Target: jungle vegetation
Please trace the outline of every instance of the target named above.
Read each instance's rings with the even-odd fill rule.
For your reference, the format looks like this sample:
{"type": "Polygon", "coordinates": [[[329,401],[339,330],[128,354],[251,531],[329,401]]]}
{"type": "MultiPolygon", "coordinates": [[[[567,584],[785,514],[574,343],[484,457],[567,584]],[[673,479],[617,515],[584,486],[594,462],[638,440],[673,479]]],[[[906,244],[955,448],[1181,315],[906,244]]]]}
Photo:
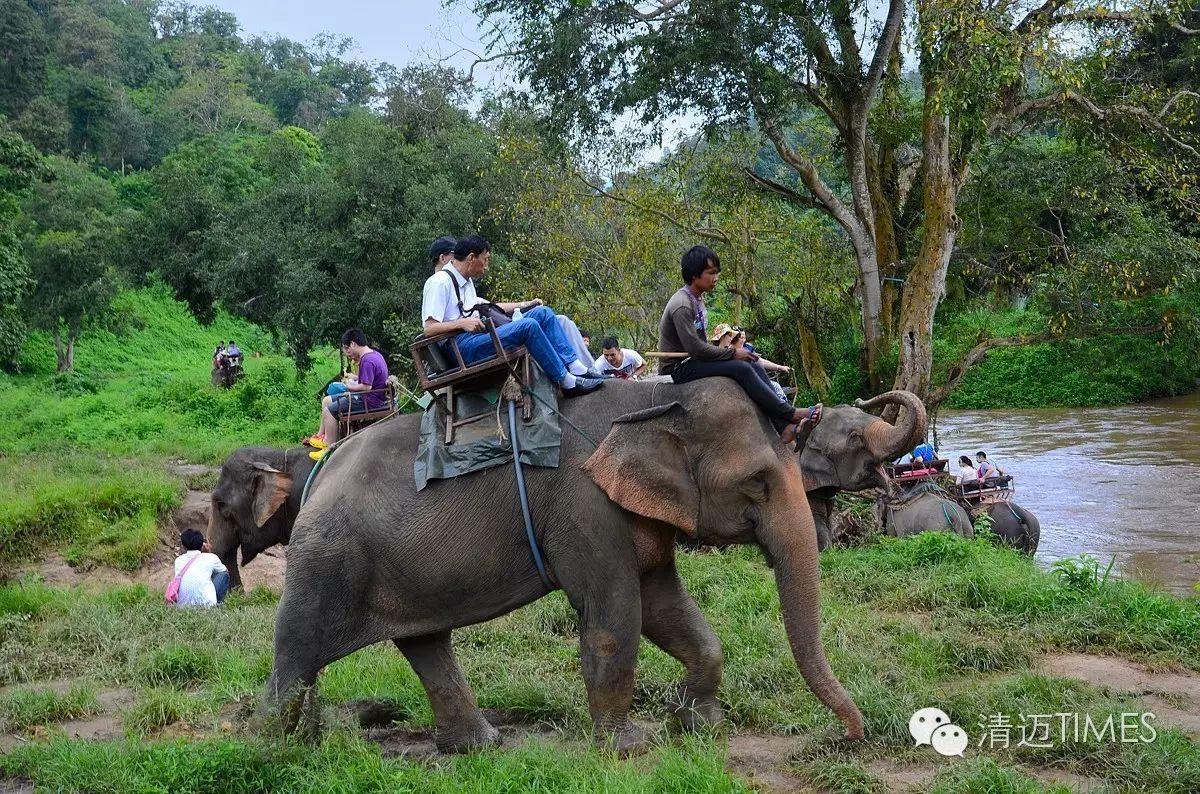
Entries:
{"type": "Polygon", "coordinates": [[[403,69],[354,59],[350,41],[329,34],[307,43],[242,35],[232,14],[179,2],[0,0],[0,361],[20,372],[29,329],[47,331],[60,373],[75,367],[75,344],[85,330],[120,324],[112,300],[129,287],[163,282],[205,323],[223,311],[264,328],[270,345],[307,369],[312,350],[359,324],[389,353],[400,353],[414,332],[427,243],[443,233],[483,232],[496,247],[492,292],[540,296],[584,321],[593,338],[612,333],[643,349],[653,346],[659,307],[676,286],[678,254],[697,241],[716,247],[725,268],[715,314],[746,326],[772,357],[794,365],[812,399],[837,400],[896,384],[938,403],[964,388],[963,404],[1082,404],[1133,400],[1190,389],[1199,370],[1197,314],[1197,16],[1157,2],[1110,8],[1052,1],[1044,5],[891,2],[878,20],[860,5],[709,2],[634,6],[609,0],[563,15],[568,4],[491,0],[472,3],[480,15],[508,21],[509,59],[529,75],[529,90],[482,93],[466,75],[433,64],[403,69]],[[1027,377],[1019,389],[971,388],[975,364],[1022,372],[1033,358],[1098,373],[1096,389],[1067,390],[1027,377]],[[645,155],[652,137],[679,111],[703,124],[654,158],[645,155]]]}

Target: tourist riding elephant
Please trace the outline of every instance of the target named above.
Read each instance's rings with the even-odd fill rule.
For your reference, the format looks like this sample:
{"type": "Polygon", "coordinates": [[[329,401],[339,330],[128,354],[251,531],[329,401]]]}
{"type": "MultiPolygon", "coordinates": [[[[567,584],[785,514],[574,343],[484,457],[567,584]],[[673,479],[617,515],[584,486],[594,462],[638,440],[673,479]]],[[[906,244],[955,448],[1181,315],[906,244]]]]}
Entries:
{"type": "Polygon", "coordinates": [[[832,544],[830,524],[836,493],[843,490],[854,492],[876,487],[887,489],[890,485],[881,463],[892,460],[910,450],[924,437],[926,429],[926,413],[923,403],[913,393],[893,390],[866,401],[857,400],[854,407],[842,405],[825,408],[820,422],[804,440],[799,459],[806,491],[814,516],[819,549],[824,550],[832,544]],[[900,405],[905,409],[897,425],[893,426],[868,412],[887,405],[900,405]]]}
{"type": "Polygon", "coordinates": [[[951,531],[969,539],[974,536],[971,518],[964,509],[934,486],[929,484],[919,484],[898,495],[885,495],[876,502],[876,511],[888,536],[902,538],[928,531],[951,531]]]}
{"type": "Polygon", "coordinates": [[[299,511],[304,484],[315,463],[309,456],[307,448],[280,449],[267,447],[245,447],[235,451],[221,467],[220,476],[211,498],[211,508],[207,536],[213,553],[219,557],[228,569],[231,587],[237,589],[242,586],[236,551],[242,551],[241,565],[249,563],[261,552],[274,545],[288,543],[294,521],[299,511]]]}
{"type": "MultiPolygon", "coordinates": [[[[681,580],[675,564],[674,536],[678,529],[711,545],[759,544],[774,569],[786,632],[798,669],[817,698],[837,715],[851,739],[864,735],[863,717],[826,662],[821,637],[816,539],[795,455],[733,380],[712,378],[682,385],[611,380],[601,392],[560,402],[564,420],[559,467],[524,467],[535,538],[554,588],[561,588],[578,613],[582,670],[595,739],[626,753],[644,746],[644,733],[629,720],[639,642],[642,635],[684,664],[687,673],[670,707],[686,729],[719,722],[724,715],[716,696],[724,665],[720,643],[681,580]]],[[[436,745],[446,752],[497,744],[498,732],[486,721],[454,656],[451,631],[503,615],[552,591],[538,573],[525,530],[511,463],[415,489],[413,467],[421,417],[401,414],[348,437],[329,453],[295,522],[289,546],[286,583],[276,616],[273,668],[256,726],[314,735],[320,720],[314,690],[321,668],[361,648],[390,638],[407,658],[425,688],[437,726],[436,745]]],[[[884,425],[862,441],[892,447],[874,438],[893,432],[884,425]]]]}
{"type": "Polygon", "coordinates": [[[987,505],[986,511],[992,520],[991,530],[1000,537],[1003,542],[1024,553],[1032,555],[1036,552],[1040,542],[1040,522],[1031,512],[1013,502],[1000,501],[987,505]]]}

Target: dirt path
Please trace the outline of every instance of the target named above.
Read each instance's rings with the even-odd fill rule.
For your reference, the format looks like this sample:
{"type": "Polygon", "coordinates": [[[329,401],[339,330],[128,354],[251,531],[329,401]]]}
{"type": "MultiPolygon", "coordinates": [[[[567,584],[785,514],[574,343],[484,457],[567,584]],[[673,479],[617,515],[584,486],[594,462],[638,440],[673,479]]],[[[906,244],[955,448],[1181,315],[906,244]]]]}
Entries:
{"type": "MultiPolygon", "coordinates": [[[[173,561],[179,553],[178,535],[182,529],[192,527],[203,530],[207,527],[211,505],[211,492],[188,490],[183,502],[172,514],[170,520],[160,527],[157,547],[151,557],[137,571],[128,572],[102,566],[90,567],[72,567],[58,551],[41,560],[19,566],[15,572],[18,577],[27,573],[33,573],[41,577],[46,584],[54,586],[78,586],[99,587],[140,583],[153,590],[163,590],[174,575],[173,561]]],[[[241,568],[243,584],[247,591],[257,586],[265,586],[277,592],[282,592],[286,570],[286,547],[273,547],[259,555],[247,566],[241,568]]]]}
{"type": "Polygon", "coordinates": [[[1114,692],[1134,694],[1140,697],[1161,723],[1179,729],[1195,741],[1200,741],[1200,674],[1190,673],[1157,672],[1120,658],[1080,653],[1061,653],[1043,657],[1041,669],[1054,675],[1077,679],[1114,692]]]}

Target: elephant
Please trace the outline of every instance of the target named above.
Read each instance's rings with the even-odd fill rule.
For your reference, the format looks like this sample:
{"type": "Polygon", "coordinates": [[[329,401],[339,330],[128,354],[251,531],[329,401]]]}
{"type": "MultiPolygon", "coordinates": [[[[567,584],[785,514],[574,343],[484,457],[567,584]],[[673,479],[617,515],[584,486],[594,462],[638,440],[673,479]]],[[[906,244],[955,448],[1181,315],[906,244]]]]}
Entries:
{"type": "Polygon", "coordinates": [[[866,401],[858,400],[854,406],[842,405],[825,408],[820,422],[802,440],[799,460],[816,527],[819,549],[823,551],[833,543],[830,524],[836,494],[840,491],[860,491],[872,488],[891,488],[882,465],[909,450],[924,437],[926,429],[926,410],[918,396],[906,391],[891,391],[866,401]],[[905,411],[895,427],[867,412],[885,406],[902,406],[905,411]]]}
{"type": "Polygon", "coordinates": [[[281,449],[268,447],[245,447],[235,451],[222,466],[217,484],[212,494],[207,536],[213,553],[220,558],[228,570],[231,588],[240,589],[242,585],[236,551],[241,548],[241,565],[249,563],[262,551],[277,544],[288,544],[294,521],[300,509],[303,486],[316,463],[308,456],[308,448],[281,449]]]}
{"type": "Polygon", "coordinates": [[[1026,554],[1032,555],[1036,552],[1040,542],[1040,522],[1033,514],[1024,508],[1010,501],[999,501],[987,505],[985,510],[992,520],[992,531],[1000,537],[1003,542],[1026,554]]]}
{"type": "MultiPolygon", "coordinates": [[[[344,439],[327,454],[291,531],[286,582],[276,615],[273,668],[253,726],[315,739],[320,726],[316,684],[320,669],[368,645],[390,639],[409,661],[431,701],[439,751],[456,752],[497,744],[498,732],[484,717],[454,655],[452,630],[502,616],[561,587],[579,617],[581,665],[595,741],[627,755],[645,748],[645,735],[629,718],[641,635],[683,663],[687,672],[669,708],[685,730],[720,723],[724,713],[716,696],[723,669],[722,648],[676,570],[674,537],[677,529],[715,546],[756,543],[774,570],[788,642],[800,673],[817,698],[839,718],[849,739],[864,737],[863,715],[828,665],[821,639],[816,538],[796,456],[736,383],[722,377],[681,384],[612,380],[601,392],[560,402],[564,427],[558,468],[524,467],[537,547],[544,556],[548,583],[539,575],[525,531],[512,463],[415,488],[413,470],[420,416],[396,415],[344,439]]],[[[896,432],[889,426],[870,425],[859,443],[894,448],[881,437],[896,432]]]]}
{"type": "Polygon", "coordinates": [[[892,537],[906,537],[926,531],[952,531],[963,537],[974,538],[972,519],[964,509],[934,486],[921,484],[914,486],[898,497],[884,496],[876,502],[876,510],[888,535],[892,537]]]}

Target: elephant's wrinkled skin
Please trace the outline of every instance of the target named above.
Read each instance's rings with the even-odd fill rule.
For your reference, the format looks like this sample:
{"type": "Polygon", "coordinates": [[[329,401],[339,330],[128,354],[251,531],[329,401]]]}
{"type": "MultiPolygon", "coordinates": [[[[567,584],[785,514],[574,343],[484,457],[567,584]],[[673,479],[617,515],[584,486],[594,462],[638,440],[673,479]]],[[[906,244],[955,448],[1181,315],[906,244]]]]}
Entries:
{"type": "Polygon", "coordinates": [[[841,405],[825,408],[821,421],[804,439],[799,458],[806,491],[813,512],[820,551],[828,548],[832,541],[829,523],[836,493],[843,490],[852,492],[875,488],[889,488],[888,480],[881,464],[892,460],[910,450],[924,437],[926,429],[926,411],[921,401],[910,392],[892,391],[866,401],[856,401],[855,406],[841,405]],[[867,412],[888,405],[904,405],[903,414],[895,427],[867,412]]]}
{"type": "Polygon", "coordinates": [[[886,534],[892,537],[906,537],[926,531],[950,531],[967,538],[974,537],[972,522],[965,510],[954,501],[937,493],[924,492],[916,494],[902,501],[895,500],[885,497],[878,502],[876,507],[885,529],[886,534]]]}
{"type": "Polygon", "coordinates": [[[1024,553],[1032,555],[1036,552],[1040,542],[1040,522],[1031,512],[1012,502],[1003,501],[988,505],[986,510],[992,521],[991,530],[1000,537],[1003,542],[1024,553]]]}
{"type": "MultiPolygon", "coordinates": [[[[676,572],[673,537],[678,528],[713,545],[758,543],[773,563],[786,631],[798,668],[815,695],[839,717],[851,739],[864,736],[863,716],[830,669],[821,644],[816,539],[796,458],[733,380],[715,378],[684,385],[612,381],[594,395],[561,401],[562,414],[600,444],[598,449],[564,423],[560,468],[525,467],[532,514],[549,569],[579,614],[582,669],[596,739],[627,752],[643,746],[642,732],[629,720],[639,639],[642,635],[685,664],[686,674],[671,707],[686,728],[718,722],[723,716],[716,695],[723,667],[721,646],[676,572]]],[[[315,684],[321,668],[367,645],[390,638],[406,656],[426,689],[437,724],[437,744],[444,752],[494,744],[498,733],[482,715],[451,648],[451,630],[501,616],[546,594],[526,542],[511,464],[414,489],[412,462],[418,439],[419,416],[394,417],[348,438],[331,455],[315,480],[290,537],[286,586],[277,611],[274,665],[257,723],[265,729],[277,719],[283,731],[315,732],[315,684]]]]}
{"type": "Polygon", "coordinates": [[[222,466],[218,482],[212,494],[209,524],[206,536],[214,553],[218,555],[229,571],[231,588],[242,587],[236,551],[241,548],[243,565],[253,560],[257,554],[276,544],[287,544],[299,509],[304,484],[315,463],[309,457],[307,448],[280,449],[267,447],[246,447],[235,451],[222,466]]]}

